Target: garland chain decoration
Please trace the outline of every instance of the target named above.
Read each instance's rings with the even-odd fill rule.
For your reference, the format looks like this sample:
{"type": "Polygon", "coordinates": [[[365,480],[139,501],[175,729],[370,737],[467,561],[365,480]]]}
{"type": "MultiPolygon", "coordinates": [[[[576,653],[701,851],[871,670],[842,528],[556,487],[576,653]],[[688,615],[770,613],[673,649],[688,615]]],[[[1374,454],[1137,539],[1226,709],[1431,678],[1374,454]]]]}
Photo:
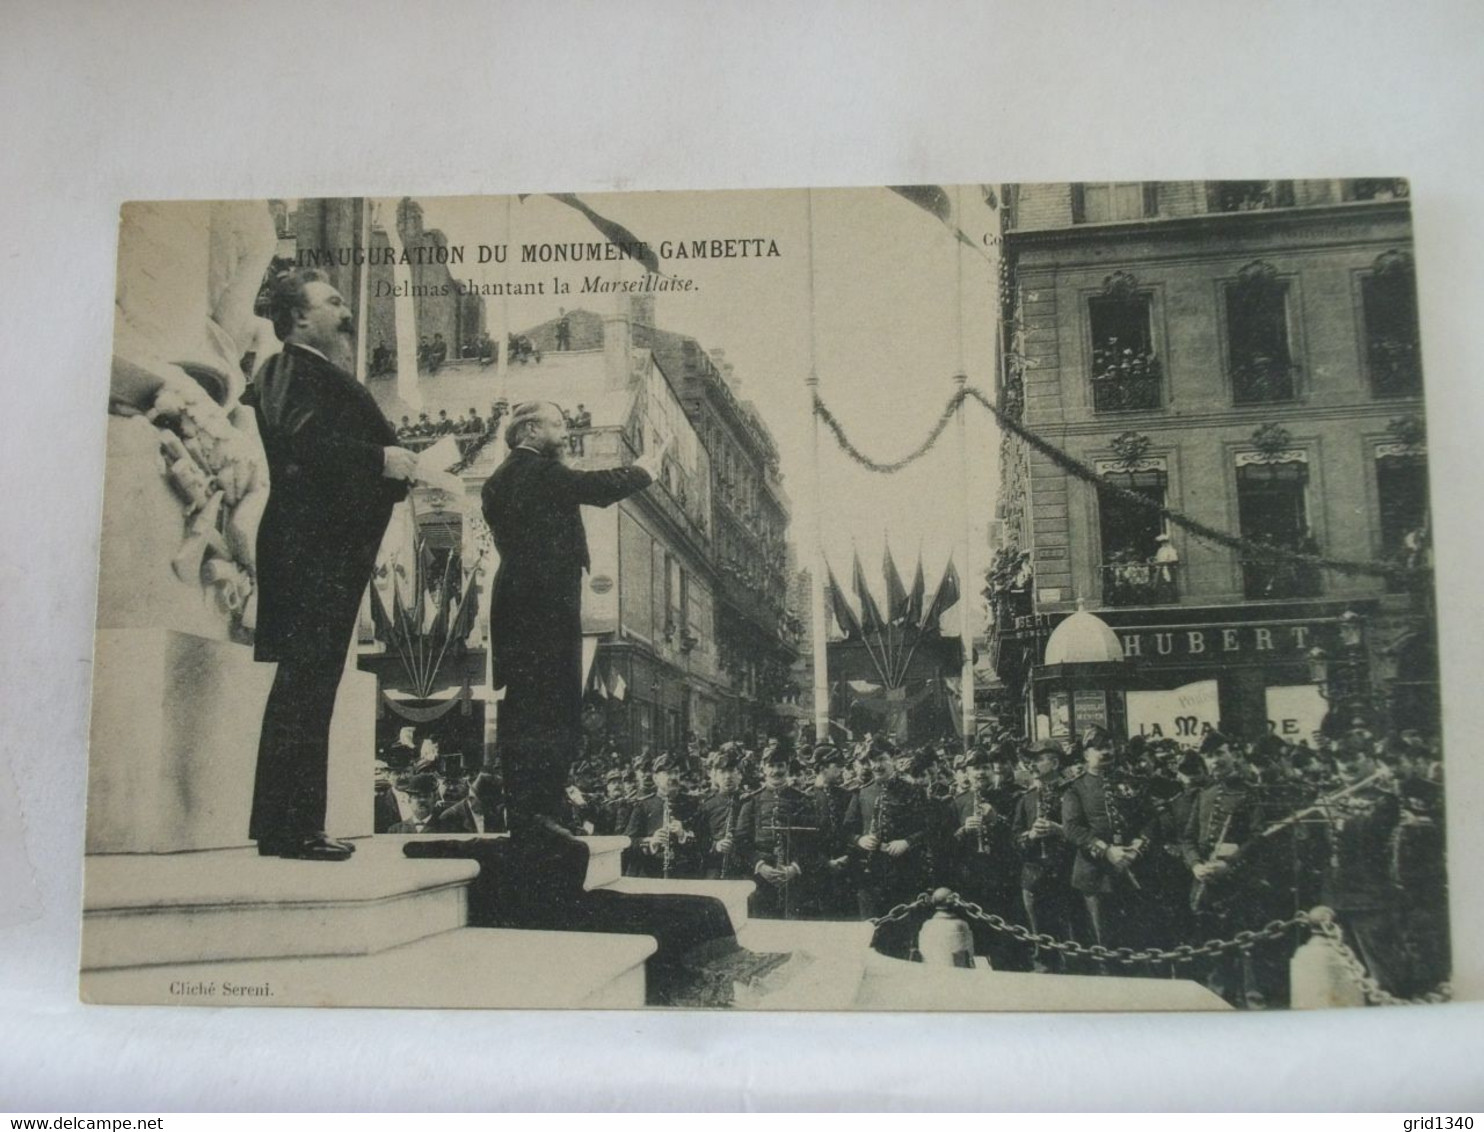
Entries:
{"type": "Polygon", "coordinates": [[[953,417],[967,399],[973,399],[989,412],[1001,426],[1071,476],[1094,486],[1099,492],[1127,504],[1153,512],[1202,541],[1237,551],[1245,561],[1286,564],[1319,568],[1346,575],[1409,578],[1431,575],[1430,567],[1391,562],[1346,560],[1257,542],[1209,526],[1138,491],[1107,482],[1096,471],[1027,428],[997,406],[975,387],[967,387],[954,391],[927,437],[907,455],[893,461],[879,461],[865,454],[849,438],[841,424],[816,391],[813,396],[813,410],[830,431],[839,447],[857,464],[875,473],[893,474],[922,458],[936,446],[953,417]]]}

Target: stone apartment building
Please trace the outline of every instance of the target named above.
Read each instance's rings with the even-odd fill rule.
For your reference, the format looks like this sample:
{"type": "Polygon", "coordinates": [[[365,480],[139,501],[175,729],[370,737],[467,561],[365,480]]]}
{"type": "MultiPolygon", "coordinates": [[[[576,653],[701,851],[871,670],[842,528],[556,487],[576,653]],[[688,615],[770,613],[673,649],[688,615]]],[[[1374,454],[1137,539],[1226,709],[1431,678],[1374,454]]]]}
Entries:
{"type": "Polygon", "coordinates": [[[1114,488],[1136,493],[1246,542],[1347,562],[1427,564],[1429,533],[1425,430],[1409,203],[1405,181],[1379,180],[1034,184],[1005,187],[1005,357],[999,403],[1092,474],[1089,483],[1006,431],[995,525],[1001,544],[990,582],[993,662],[1029,727],[1060,736],[1100,721],[1131,732],[1198,731],[1215,723],[1252,732],[1264,722],[1295,738],[1332,707],[1371,723],[1436,730],[1436,661],[1430,574],[1390,577],[1275,560],[1200,539],[1114,488]]]}

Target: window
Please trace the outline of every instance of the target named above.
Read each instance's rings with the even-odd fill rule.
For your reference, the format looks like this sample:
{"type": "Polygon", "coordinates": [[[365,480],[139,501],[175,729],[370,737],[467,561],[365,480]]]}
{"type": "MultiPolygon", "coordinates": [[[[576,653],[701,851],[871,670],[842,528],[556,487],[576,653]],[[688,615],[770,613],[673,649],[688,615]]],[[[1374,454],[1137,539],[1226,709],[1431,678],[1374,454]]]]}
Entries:
{"type": "MultiPolygon", "coordinates": [[[[1386,560],[1410,567],[1426,567],[1429,553],[1429,500],[1426,456],[1419,452],[1402,452],[1397,454],[1378,455],[1376,466],[1382,553],[1386,560]]],[[[1388,588],[1398,592],[1407,588],[1404,578],[1388,577],[1388,588]]]]}
{"type": "Polygon", "coordinates": [[[1153,183],[1124,182],[1120,183],[1073,183],[1072,188],[1073,223],[1094,223],[1143,219],[1157,214],[1157,186],[1153,183]]]}
{"type": "Polygon", "coordinates": [[[1414,267],[1410,255],[1393,250],[1377,258],[1372,273],[1362,279],[1362,302],[1365,327],[1367,364],[1372,393],[1377,398],[1421,396],[1420,340],[1414,267]]]}
{"type": "Polygon", "coordinates": [[[1279,278],[1272,265],[1258,262],[1248,265],[1226,288],[1226,305],[1229,371],[1231,376],[1234,404],[1249,404],[1289,401],[1296,397],[1295,367],[1290,346],[1288,308],[1288,282],[1279,278]]]}
{"type": "Polygon", "coordinates": [[[1098,412],[1158,409],[1161,405],[1161,367],[1153,345],[1151,326],[1151,296],[1134,290],[1136,285],[1130,276],[1120,272],[1110,277],[1104,294],[1089,300],[1089,320],[1092,343],[1092,366],[1091,379],[1094,407],[1098,412]]]}
{"type": "Polygon", "coordinates": [[[1314,555],[1319,554],[1319,548],[1309,529],[1307,515],[1308,467],[1306,461],[1295,459],[1244,462],[1240,456],[1237,471],[1238,505],[1241,537],[1257,548],[1242,558],[1245,597],[1249,599],[1311,597],[1320,593],[1320,575],[1317,567],[1262,553],[1263,548],[1314,555]]]}
{"type": "Polygon", "coordinates": [[[1235,212],[1259,210],[1294,206],[1293,181],[1220,181],[1207,183],[1207,207],[1210,212],[1235,212]]]}
{"type": "Polygon", "coordinates": [[[1163,506],[1166,498],[1167,474],[1163,469],[1103,472],[1099,486],[1099,524],[1102,553],[1101,581],[1104,605],[1115,606],[1166,604],[1178,601],[1178,561],[1165,538],[1163,517],[1156,508],[1143,506],[1110,489],[1114,488],[1137,493],[1163,506]]]}

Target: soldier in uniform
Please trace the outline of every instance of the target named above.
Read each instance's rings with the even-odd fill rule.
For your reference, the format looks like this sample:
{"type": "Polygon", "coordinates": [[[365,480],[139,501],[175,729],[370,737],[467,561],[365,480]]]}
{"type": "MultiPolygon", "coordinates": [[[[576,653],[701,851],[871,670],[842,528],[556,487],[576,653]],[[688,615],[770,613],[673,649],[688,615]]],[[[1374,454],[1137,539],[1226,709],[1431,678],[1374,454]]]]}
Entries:
{"type": "Polygon", "coordinates": [[[872,778],[851,801],[844,820],[844,832],[858,855],[858,912],[865,919],[881,915],[896,905],[913,899],[927,886],[929,875],[927,854],[928,820],[925,796],[911,784],[898,778],[890,745],[872,745],[866,759],[872,778]]]}
{"type": "MultiPolygon", "coordinates": [[[[1210,778],[1187,813],[1179,843],[1181,855],[1194,880],[1189,900],[1195,934],[1199,939],[1225,938],[1242,929],[1260,926],[1271,918],[1271,900],[1264,900],[1263,880],[1250,859],[1238,865],[1239,848],[1251,844],[1264,823],[1260,796],[1250,768],[1223,733],[1212,731],[1204,739],[1201,752],[1210,778]]],[[[1252,953],[1226,953],[1213,959],[1206,974],[1206,985],[1235,1005],[1260,1009],[1277,989],[1272,978],[1260,980],[1252,953]]]]}
{"type": "Polygon", "coordinates": [[[625,832],[632,844],[631,876],[699,879],[702,873],[701,818],[698,801],[680,790],[679,767],[671,755],[662,755],[652,764],[656,793],[640,799],[631,813],[625,832]]]}
{"type": "Polygon", "coordinates": [[[749,795],[742,804],[739,816],[740,842],[750,873],[759,883],[749,902],[749,914],[761,918],[792,918],[807,908],[809,889],[821,878],[825,866],[814,800],[789,781],[799,764],[779,745],[765,753],[763,787],[749,795]]]}
{"type": "MultiPolygon", "coordinates": [[[[994,756],[980,746],[969,753],[970,788],[951,799],[954,832],[947,862],[948,883],[964,898],[1011,923],[1020,921],[1017,893],[1021,863],[1012,832],[1012,817],[1020,791],[1013,784],[1014,760],[996,763],[994,756]]],[[[1028,969],[1029,963],[1025,948],[1012,938],[974,922],[976,952],[987,955],[995,969],[1028,969]]]]}
{"type": "MultiPolygon", "coordinates": [[[[1334,910],[1347,939],[1373,977],[1391,994],[1410,996],[1433,988],[1422,983],[1405,953],[1400,901],[1392,879],[1392,863],[1402,810],[1394,779],[1383,778],[1326,806],[1328,851],[1322,877],[1320,902],[1334,910]]],[[[1333,754],[1341,788],[1356,786],[1376,773],[1378,768],[1363,739],[1349,735],[1337,745],[1333,754]]]]}
{"type": "Polygon", "coordinates": [[[1125,773],[1119,765],[1118,753],[1105,729],[1093,727],[1081,736],[1085,770],[1062,795],[1062,823],[1067,838],[1076,849],[1071,878],[1072,887],[1083,897],[1095,942],[1110,948],[1141,945],[1146,934],[1141,896],[1143,887],[1135,870],[1140,858],[1152,849],[1157,814],[1138,781],[1125,773]]]}
{"type": "Polygon", "coordinates": [[[810,792],[815,804],[816,823],[819,828],[819,847],[824,860],[824,872],[813,889],[814,901],[810,912],[822,919],[850,919],[857,913],[850,847],[845,835],[844,820],[854,794],[843,785],[846,755],[829,744],[820,744],[813,749],[817,779],[810,792]]]}
{"type": "Polygon", "coordinates": [[[723,749],[713,754],[710,771],[714,790],[701,801],[701,823],[705,841],[704,876],[713,879],[743,879],[749,872],[737,851],[740,813],[745,798],[741,790],[742,772],[738,755],[734,749],[723,749]]]}
{"type": "Polygon", "coordinates": [[[604,779],[605,796],[600,804],[599,813],[601,819],[598,832],[605,835],[623,835],[633,804],[626,796],[625,774],[622,770],[615,768],[606,772],[604,779]]]}
{"type": "MultiPolygon", "coordinates": [[[[1062,750],[1055,740],[1047,739],[1030,745],[1035,776],[1030,787],[1017,801],[1010,825],[1021,854],[1020,886],[1023,905],[1032,931],[1062,940],[1073,939],[1073,892],[1070,885],[1072,849],[1061,823],[1061,796],[1069,781],[1061,771],[1062,750]]],[[[1032,969],[1043,972],[1055,970],[1060,966],[1056,953],[1035,949],[1032,969]]]]}

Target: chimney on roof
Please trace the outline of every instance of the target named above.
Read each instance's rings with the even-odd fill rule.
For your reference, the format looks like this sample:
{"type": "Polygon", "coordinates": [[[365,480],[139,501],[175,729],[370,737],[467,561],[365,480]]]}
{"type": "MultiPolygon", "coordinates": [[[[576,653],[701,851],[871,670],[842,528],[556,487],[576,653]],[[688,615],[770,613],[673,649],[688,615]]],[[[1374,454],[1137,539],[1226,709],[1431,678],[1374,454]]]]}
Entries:
{"type": "Polygon", "coordinates": [[[603,316],[603,336],[605,387],[610,390],[627,388],[631,379],[632,369],[632,340],[631,308],[629,297],[621,295],[616,298],[613,308],[603,316]]]}
{"type": "Polygon", "coordinates": [[[631,323],[635,326],[651,328],[656,327],[655,314],[655,296],[648,294],[634,295],[629,297],[631,323]]]}

